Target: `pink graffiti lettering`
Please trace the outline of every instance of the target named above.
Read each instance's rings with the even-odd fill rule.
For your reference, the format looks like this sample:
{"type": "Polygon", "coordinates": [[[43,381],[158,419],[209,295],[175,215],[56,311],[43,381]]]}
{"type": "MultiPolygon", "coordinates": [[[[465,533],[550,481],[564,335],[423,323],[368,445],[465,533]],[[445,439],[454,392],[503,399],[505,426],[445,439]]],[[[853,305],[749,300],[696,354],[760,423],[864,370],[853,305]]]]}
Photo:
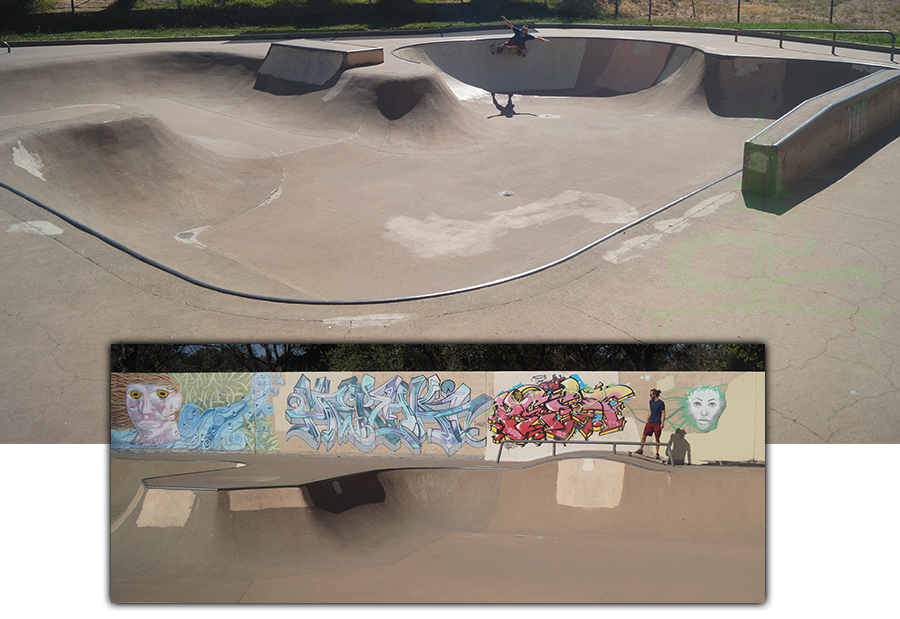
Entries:
{"type": "Polygon", "coordinates": [[[494,442],[556,439],[561,440],[570,440],[576,432],[586,439],[594,434],[601,435],[621,431],[625,426],[624,402],[635,395],[627,385],[613,385],[606,387],[601,383],[592,388],[586,387],[577,376],[555,376],[551,379],[522,385],[501,393],[494,399],[492,415],[488,418],[494,442]]]}

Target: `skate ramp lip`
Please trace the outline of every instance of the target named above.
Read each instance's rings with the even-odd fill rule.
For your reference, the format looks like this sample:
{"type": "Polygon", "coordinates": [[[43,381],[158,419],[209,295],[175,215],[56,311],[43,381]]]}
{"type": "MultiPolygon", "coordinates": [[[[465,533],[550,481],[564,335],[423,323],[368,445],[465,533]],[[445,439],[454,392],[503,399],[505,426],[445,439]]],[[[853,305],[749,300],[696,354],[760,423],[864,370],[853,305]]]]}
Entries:
{"type": "Polygon", "coordinates": [[[466,511],[473,520],[503,528],[503,522],[515,521],[535,530],[560,526],[563,519],[570,527],[591,530],[591,518],[604,515],[590,510],[623,508],[640,531],[655,519],[653,509],[641,516],[637,513],[650,488],[671,489],[675,481],[692,490],[682,495],[678,485],[670,496],[659,495],[659,513],[682,504],[682,529],[668,528],[664,534],[670,538],[740,539],[746,542],[765,529],[764,505],[765,467],[669,466],[638,462],[625,456],[599,452],[547,457],[535,461],[500,464],[478,460],[354,458],[302,457],[259,456],[250,465],[221,459],[167,459],[113,458],[112,483],[121,497],[127,497],[139,486],[171,497],[180,493],[219,494],[232,500],[230,511],[268,510],[266,495],[281,496],[281,491],[301,488],[303,498],[295,506],[338,514],[363,505],[394,502],[388,522],[408,511],[424,511],[433,519],[458,522],[466,511]],[[729,495],[718,505],[732,516],[712,524],[721,514],[705,513],[711,497],[729,495]],[[572,520],[572,510],[559,508],[583,508],[589,517],[572,520]],[[467,506],[477,504],[486,507],[476,514],[467,506]],[[743,523],[734,520],[748,509],[743,523]],[[260,501],[246,501],[254,495],[260,501]]]}
{"type": "MultiPolygon", "coordinates": [[[[513,461],[497,463],[492,460],[465,458],[456,459],[395,457],[391,458],[365,456],[336,458],[328,456],[292,457],[252,454],[204,453],[180,454],[182,455],[116,452],[112,459],[128,487],[141,480],[147,488],[224,491],[298,486],[361,473],[406,469],[506,470],[526,468],[545,463],[584,456],[580,455],[545,456],[531,461],[513,461]]],[[[587,456],[620,462],[630,466],[656,472],[668,470],[663,463],[639,461],[621,454],[613,454],[607,451],[598,451],[587,456]]]]}
{"type": "Polygon", "coordinates": [[[839,61],[783,58],[741,57],[711,53],[689,45],[647,40],[597,37],[555,37],[548,43],[530,42],[527,57],[489,54],[490,45],[507,40],[486,38],[418,43],[396,48],[392,53],[399,58],[435,67],[462,98],[475,96],[467,87],[494,93],[503,93],[574,96],[616,97],[664,87],[670,91],[679,83],[694,90],[691,96],[682,96],[665,107],[686,103],[724,117],[779,118],[804,101],[854,81],[884,67],[839,61]]]}
{"type": "Polygon", "coordinates": [[[600,93],[624,94],[646,89],[666,79],[696,50],[687,46],[648,41],[598,38],[556,37],[548,43],[530,41],[527,56],[521,57],[511,54],[491,55],[490,45],[503,42],[507,39],[472,39],[419,43],[397,48],[393,52],[397,57],[434,66],[446,75],[468,85],[495,93],[557,93],[569,95],[600,93]]]}

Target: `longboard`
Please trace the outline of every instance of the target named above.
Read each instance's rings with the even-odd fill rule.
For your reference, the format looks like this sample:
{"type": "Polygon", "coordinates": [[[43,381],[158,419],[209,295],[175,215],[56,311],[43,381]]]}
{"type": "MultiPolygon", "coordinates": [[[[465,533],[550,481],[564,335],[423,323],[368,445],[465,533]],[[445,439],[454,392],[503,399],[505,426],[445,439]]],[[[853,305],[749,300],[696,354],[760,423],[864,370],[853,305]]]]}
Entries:
{"type": "Polygon", "coordinates": [[[515,54],[523,57],[527,55],[527,49],[520,49],[514,46],[509,46],[507,47],[502,44],[497,45],[493,45],[490,47],[492,55],[506,53],[515,54]]]}

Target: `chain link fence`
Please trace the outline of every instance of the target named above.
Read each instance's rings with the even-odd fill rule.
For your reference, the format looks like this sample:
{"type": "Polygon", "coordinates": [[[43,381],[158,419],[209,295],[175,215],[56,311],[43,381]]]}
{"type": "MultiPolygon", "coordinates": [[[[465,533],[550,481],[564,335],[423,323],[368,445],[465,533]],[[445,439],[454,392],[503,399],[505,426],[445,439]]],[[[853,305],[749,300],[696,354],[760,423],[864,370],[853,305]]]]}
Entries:
{"type": "Polygon", "coordinates": [[[706,23],[711,22],[735,22],[750,24],[802,24],[806,23],[829,24],[848,29],[869,29],[890,30],[896,33],[900,27],[900,0],[660,0],[603,0],[600,4],[608,5],[614,15],[617,11],[619,19],[632,19],[652,21],[676,21],[706,23]]]}
{"type": "MultiPolygon", "coordinates": [[[[622,20],[634,20],[650,22],[676,21],[688,23],[797,24],[811,23],[828,24],[847,29],[879,29],[900,33],[900,0],[562,0],[559,4],[564,5],[568,2],[582,5],[586,2],[622,20]]],[[[104,10],[115,4],[118,0],[58,0],[50,12],[93,11],[104,10]]],[[[148,7],[174,4],[175,0],[144,0],[141,5],[148,7]]],[[[301,5],[311,0],[295,0],[301,5]]],[[[457,0],[445,0],[449,3],[457,4],[457,0]]],[[[473,0],[462,0],[467,4],[473,0]]]]}

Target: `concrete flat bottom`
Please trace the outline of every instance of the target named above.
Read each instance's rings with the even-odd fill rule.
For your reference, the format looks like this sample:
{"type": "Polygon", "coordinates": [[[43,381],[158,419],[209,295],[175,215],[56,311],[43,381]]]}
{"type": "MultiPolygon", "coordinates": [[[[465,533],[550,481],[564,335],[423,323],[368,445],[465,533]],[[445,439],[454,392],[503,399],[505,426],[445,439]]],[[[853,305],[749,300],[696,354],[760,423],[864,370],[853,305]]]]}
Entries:
{"type": "MultiPolygon", "coordinates": [[[[403,461],[370,457],[362,475],[321,479],[329,464],[347,468],[330,458],[272,458],[268,461],[296,468],[313,459],[307,478],[320,480],[291,487],[268,487],[258,481],[265,457],[246,467],[227,469],[224,485],[256,489],[214,492],[176,489],[195,485],[181,475],[157,478],[114,518],[111,537],[111,598],[113,602],[236,603],[762,603],[766,596],[765,469],[756,468],[700,467],[639,467],[613,456],[547,459],[532,463],[502,466],[474,461],[450,461],[445,468],[386,468],[403,461]]],[[[113,498],[136,488],[127,472],[194,471],[195,463],[115,458],[113,498]]]]}
{"type": "Polygon", "coordinates": [[[765,547],[758,546],[626,540],[584,536],[452,533],[390,565],[240,582],[194,588],[117,585],[112,592],[112,602],[215,603],[307,603],[376,604],[423,603],[542,604],[589,603],[617,604],[639,603],[759,603],[765,600],[765,547]]]}

